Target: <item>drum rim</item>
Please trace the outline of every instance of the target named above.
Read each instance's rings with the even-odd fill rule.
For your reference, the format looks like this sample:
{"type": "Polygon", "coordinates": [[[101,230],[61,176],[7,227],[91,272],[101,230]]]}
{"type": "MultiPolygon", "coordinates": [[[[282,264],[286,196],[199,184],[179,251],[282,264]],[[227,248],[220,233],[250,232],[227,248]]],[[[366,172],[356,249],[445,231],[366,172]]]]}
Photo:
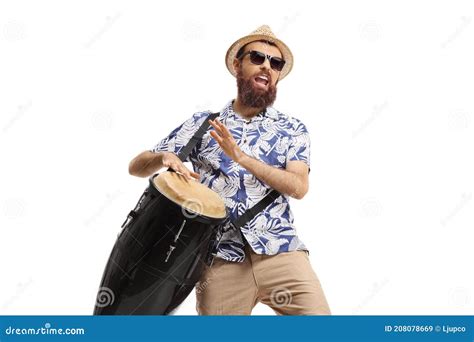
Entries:
{"type": "Polygon", "coordinates": [[[185,210],[203,218],[211,220],[223,221],[227,218],[228,214],[228,210],[224,203],[224,216],[220,217],[216,217],[205,215],[201,213],[199,213],[187,208],[176,202],[157,188],[154,182],[154,178],[165,172],[175,172],[173,171],[165,171],[161,173],[157,173],[153,175],[149,178],[150,186],[160,194],[176,205],[182,209],[184,208],[185,210]]]}

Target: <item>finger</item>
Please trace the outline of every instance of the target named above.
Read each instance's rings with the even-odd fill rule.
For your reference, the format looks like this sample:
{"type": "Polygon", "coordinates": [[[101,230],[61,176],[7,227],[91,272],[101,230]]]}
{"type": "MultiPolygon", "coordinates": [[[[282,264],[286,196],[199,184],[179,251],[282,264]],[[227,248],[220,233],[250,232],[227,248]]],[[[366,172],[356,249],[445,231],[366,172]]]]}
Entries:
{"type": "Polygon", "coordinates": [[[222,129],[217,125],[215,121],[213,121],[209,120],[209,122],[211,125],[215,130],[216,131],[220,134],[222,134],[222,129]]]}
{"type": "Polygon", "coordinates": [[[199,174],[197,174],[194,172],[186,168],[185,167],[186,174],[185,174],[188,180],[195,180],[200,178],[199,174]]]}
{"type": "Polygon", "coordinates": [[[222,126],[222,135],[227,138],[233,138],[232,134],[230,132],[226,126],[222,126]]]}
{"type": "Polygon", "coordinates": [[[225,127],[219,120],[215,119],[214,121],[214,125],[220,130],[222,130],[223,127],[225,127]]]}
{"type": "Polygon", "coordinates": [[[182,173],[183,175],[183,170],[185,169],[182,163],[178,162],[173,162],[170,167],[177,172],[182,173]]]}
{"type": "Polygon", "coordinates": [[[220,127],[225,127],[225,125],[219,120],[217,119],[213,120],[217,123],[215,124],[218,125],[220,127]]]}
{"type": "Polygon", "coordinates": [[[190,170],[183,164],[182,167],[182,171],[183,175],[188,179],[186,180],[192,180],[199,179],[200,177],[200,175],[190,170]]]}
{"type": "Polygon", "coordinates": [[[188,182],[191,178],[188,171],[185,167],[179,166],[178,168],[178,172],[183,176],[185,181],[188,182]]]}
{"type": "Polygon", "coordinates": [[[188,169],[182,164],[179,167],[180,172],[187,180],[191,179],[191,177],[188,169]]]}
{"type": "Polygon", "coordinates": [[[223,140],[221,136],[217,133],[215,131],[211,131],[210,134],[219,144],[220,146],[223,140]]]}
{"type": "Polygon", "coordinates": [[[192,179],[192,177],[190,175],[188,170],[185,170],[183,174],[184,178],[185,176],[185,180],[188,184],[192,179]]]}
{"type": "Polygon", "coordinates": [[[180,165],[177,163],[173,162],[172,164],[171,162],[169,167],[175,171],[176,172],[182,173],[181,172],[180,165]]]}
{"type": "Polygon", "coordinates": [[[191,171],[181,162],[174,162],[170,167],[175,171],[180,173],[181,174],[185,177],[185,180],[191,180],[194,178],[200,179],[200,175],[196,173],[191,171]]]}
{"type": "Polygon", "coordinates": [[[221,135],[228,137],[230,137],[232,136],[228,128],[222,123],[218,120],[216,118],[216,124],[219,128],[222,133],[221,135]]]}
{"type": "Polygon", "coordinates": [[[217,120],[214,120],[215,125],[217,128],[217,129],[221,134],[222,135],[226,133],[230,133],[226,126],[223,123],[216,119],[217,120]]]}
{"type": "Polygon", "coordinates": [[[211,120],[209,119],[208,121],[210,125],[216,129],[220,129],[219,128],[215,120],[211,120]]]}

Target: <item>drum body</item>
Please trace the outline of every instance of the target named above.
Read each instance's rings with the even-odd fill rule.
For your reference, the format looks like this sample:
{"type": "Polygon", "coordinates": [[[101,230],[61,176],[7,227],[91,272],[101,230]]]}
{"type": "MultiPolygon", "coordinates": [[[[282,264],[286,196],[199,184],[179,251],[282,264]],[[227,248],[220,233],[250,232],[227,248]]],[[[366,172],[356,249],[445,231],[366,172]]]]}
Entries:
{"type": "Polygon", "coordinates": [[[201,210],[206,200],[206,191],[216,194],[195,181],[190,181],[205,189],[199,198],[191,198],[185,203],[180,203],[172,193],[177,180],[179,184],[177,192],[187,188],[183,176],[167,171],[150,178],[150,184],[125,222],[113,248],[103,275],[93,315],[165,315],[170,313],[180,305],[192,290],[199,279],[206,265],[210,265],[213,257],[211,253],[216,243],[216,236],[219,225],[224,221],[226,215],[224,202],[218,204],[218,210],[213,213],[213,217],[204,215],[201,210]],[[157,180],[164,179],[170,188],[157,188],[157,180]]]}

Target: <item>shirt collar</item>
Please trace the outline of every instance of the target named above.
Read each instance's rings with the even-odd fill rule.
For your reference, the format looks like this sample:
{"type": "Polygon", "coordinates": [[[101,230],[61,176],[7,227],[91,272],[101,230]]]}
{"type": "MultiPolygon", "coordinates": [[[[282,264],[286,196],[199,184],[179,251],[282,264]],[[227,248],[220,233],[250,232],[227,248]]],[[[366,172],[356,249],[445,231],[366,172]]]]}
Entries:
{"type": "MultiPolygon", "coordinates": [[[[260,121],[264,119],[265,118],[269,118],[273,120],[277,121],[279,116],[277,110],[270,106],[269,106],[252,118],[251,121],[260,121]]],[[[235,100],[232,100],[227,103],[223,109],[222,108],[221,114],[224,118],[229,117],[231,117],[236,120],[247,121],[244,119],[233,110],[233,101],[235,100]]]]}

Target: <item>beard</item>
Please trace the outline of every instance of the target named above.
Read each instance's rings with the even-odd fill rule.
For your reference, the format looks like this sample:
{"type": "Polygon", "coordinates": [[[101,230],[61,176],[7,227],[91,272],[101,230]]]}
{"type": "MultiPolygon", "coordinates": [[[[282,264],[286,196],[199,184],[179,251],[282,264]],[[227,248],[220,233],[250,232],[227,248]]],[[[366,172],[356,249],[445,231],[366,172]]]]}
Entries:
{"type": "Polygon", "coordinates": [[[271,84],[272,79],[269,79],[269,83],[267,91],[257,89],[253,86],[252,79],[255,75],[250,78],[246,79],[243,77],[241,69],[238,69],[236,77],[237,81],[238,93],[238,98],[240,102],[244,105],[248,107],[255,108],[265,108],[272,105],[276,98],[277,90],[276,86],[271,84]]]}

